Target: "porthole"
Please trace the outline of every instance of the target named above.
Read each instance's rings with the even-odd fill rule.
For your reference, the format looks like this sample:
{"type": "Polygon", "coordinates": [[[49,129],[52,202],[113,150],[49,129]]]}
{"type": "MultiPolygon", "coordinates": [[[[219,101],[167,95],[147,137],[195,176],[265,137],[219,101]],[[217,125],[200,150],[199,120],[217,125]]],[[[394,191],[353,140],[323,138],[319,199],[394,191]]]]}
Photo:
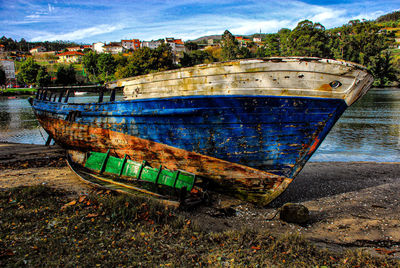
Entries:
{"type": "Polygon", "coordinates": [[[328,84],[334,89],[335,89],[341,86],[342,85],[341,82],[340,82],[336,80],[333,81],[328,84]]]}

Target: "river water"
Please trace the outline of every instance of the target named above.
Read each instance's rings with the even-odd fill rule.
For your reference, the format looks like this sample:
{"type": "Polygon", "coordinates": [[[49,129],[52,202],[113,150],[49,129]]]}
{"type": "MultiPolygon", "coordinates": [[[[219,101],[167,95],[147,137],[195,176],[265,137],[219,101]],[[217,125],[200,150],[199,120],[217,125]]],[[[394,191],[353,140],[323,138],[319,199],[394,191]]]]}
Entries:
{"type": "MultiPolygon", "coordinates": [[[[346,111],[333,128],[311,159],[311,161],[365,161],[388,162],[400,162],[400,89],[372,89],[360,100],[346,111]]],[[[0,142],[9,142],[33,144],[44,144],[47,136],[44,130],[40,128],[35,118],[28,102],[26,98],[14,98],[0,97],[0,142]]],[[[72,98],[71,101],[78,102],[86,102],[95,98],[92,96],[80,96],[82,97],[72,98]]]]}

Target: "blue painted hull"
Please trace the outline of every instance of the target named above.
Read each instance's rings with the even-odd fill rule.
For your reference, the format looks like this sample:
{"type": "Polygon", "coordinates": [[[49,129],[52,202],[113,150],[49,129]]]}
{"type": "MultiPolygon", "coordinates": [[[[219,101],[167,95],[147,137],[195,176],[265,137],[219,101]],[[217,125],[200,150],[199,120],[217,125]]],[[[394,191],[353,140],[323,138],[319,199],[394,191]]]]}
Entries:
{"type": "Polygon", "coordinates": [[[77,124],[106,129],[188,151],[284,176],[290,178],[294,178],[321,143],[347,106],[343,100],[318,98],[263,96],[192,96],[190,97],[180,97],[134,100],[104,103],[72,104],[34,100],[33,106],[38,116],[61,119],[67,121],[71,121],[71,114],[75,113],[72,119],[77,124]]]}

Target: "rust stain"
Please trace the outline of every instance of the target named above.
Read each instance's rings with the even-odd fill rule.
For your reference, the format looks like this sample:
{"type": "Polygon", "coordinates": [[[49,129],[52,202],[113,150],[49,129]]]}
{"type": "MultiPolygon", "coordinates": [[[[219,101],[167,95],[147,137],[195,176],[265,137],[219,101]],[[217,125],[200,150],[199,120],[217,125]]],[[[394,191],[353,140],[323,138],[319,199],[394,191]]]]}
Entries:
{"type": "Polygon", "coordinates": [[[317,90],[326,91],[332,91],[332,87],[328,84],[324,84],[320,86],[317,90]]]}

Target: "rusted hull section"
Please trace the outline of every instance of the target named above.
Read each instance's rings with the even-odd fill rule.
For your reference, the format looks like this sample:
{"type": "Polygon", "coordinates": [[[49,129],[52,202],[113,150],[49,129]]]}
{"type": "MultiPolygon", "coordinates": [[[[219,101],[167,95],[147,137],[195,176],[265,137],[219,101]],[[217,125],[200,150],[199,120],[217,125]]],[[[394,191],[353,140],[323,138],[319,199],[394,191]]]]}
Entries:
{"type": "Polygon", "coordinates": [[[158,143],[102,128],[96,128],[86,125],[68,122],[64,120],[50,118],[45,116],[38,116],[39,121],[49,134],[60,144],[69,149],[76,149],[80,151],[96,151],[105,152],[111,148],[111,151],[115,156],[122,157],[126,154],[138,161],[146,160],[153,166],[162,165],[170,169],[182,169],[200,176],[210,179],[213,189],[220,191],[229,193],[249,201],[255,202],[262,205],[269,203],[287,187],[292,180],[291,179],[276,175],[263,171],[192,152],[187,151],[158,143]],[[63,130],[62,134],[59,130],[63,130]]]}

